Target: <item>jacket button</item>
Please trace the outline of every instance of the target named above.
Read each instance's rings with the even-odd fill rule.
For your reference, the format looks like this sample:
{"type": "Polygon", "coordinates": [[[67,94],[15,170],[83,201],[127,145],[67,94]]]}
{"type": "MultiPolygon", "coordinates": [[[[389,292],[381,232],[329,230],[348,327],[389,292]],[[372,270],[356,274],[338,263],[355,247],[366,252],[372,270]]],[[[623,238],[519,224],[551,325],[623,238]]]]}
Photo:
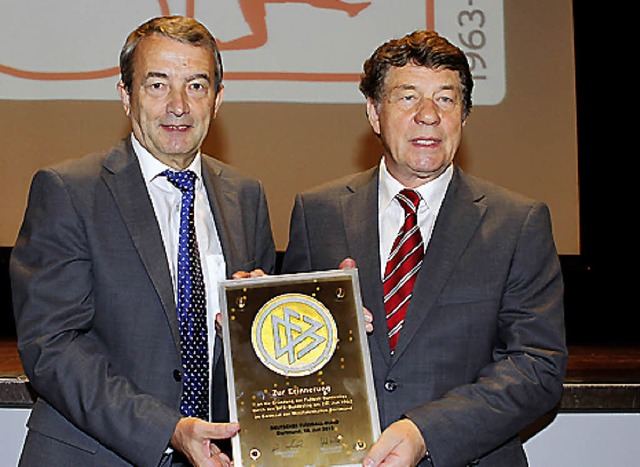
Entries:
{"type": "Polygon", "coordinates": [[[180,370],[176,369],[173,372],[173,377],[176,382],[181,382],[183,378],[182,372],[180,370]]]}
{"type": "Polygon", "coordinates": [[[384,384],[384,389],[389,392],[393,392],[395,391],[397,387],[397,383],[393,380],[386,380],[384,384]]]}

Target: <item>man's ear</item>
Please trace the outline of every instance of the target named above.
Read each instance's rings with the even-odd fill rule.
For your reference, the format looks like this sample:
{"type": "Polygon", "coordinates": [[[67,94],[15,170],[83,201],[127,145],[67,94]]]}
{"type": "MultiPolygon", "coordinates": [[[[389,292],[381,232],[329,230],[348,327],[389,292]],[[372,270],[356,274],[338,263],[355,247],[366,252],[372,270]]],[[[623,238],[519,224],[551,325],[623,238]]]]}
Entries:
{"type": "Polygon", "coordinates": [[[378,109],[376,104],[372,98],[367,98],[366,109],[368,119],[371,126],[374,132],[379,135],[380,133],[380,125],[378,109]]]}
{"type": "Polygon", "coordinates": [[[120,97],[121,102],[126,115],[128,118],[130,115],[131,104],[130,101],[130,94],[127,90],[123,82],[119,80],[117,87],[120,97]]]}
{"type": "Polygon", "coordinates": [[[213,118],[215,118],[217,114],[219,108],[222,102],[224,93],[224,86],[222,83],[219,90],[216,95],[214,103],[213,114],[213,118]]]}

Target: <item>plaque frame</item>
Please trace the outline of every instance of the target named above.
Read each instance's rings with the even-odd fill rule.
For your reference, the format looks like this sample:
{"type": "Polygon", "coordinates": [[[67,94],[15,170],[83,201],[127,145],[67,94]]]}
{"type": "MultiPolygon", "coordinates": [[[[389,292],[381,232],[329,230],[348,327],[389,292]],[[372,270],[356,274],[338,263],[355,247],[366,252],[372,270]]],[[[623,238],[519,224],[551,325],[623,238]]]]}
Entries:
{"type": "Polygon", "coordinates": [[[230,420],[240,422],[240,432],[232,438],[234,465],[258,467],[274,465],[328,467],[361,465],[370,447],[380,435],[380,424],[357,269],[346,269],[220,281],[219,285],[226,378],[229,397],[230,420]],[[315,344],[321,342],[312,350],[289,345],[289,341],[315,344]],[[310,333],[315,337],[304,340],[303,336],[310,333]],[[315,323],[315,328],[310,331],[309,323],[315,323]],[[258,437],[265,446],[255,442],[258,437]],[[296,327],[293,333],[288,325],[296,327]],[[306,357],[297,358],[306,351],[306,357]]]}

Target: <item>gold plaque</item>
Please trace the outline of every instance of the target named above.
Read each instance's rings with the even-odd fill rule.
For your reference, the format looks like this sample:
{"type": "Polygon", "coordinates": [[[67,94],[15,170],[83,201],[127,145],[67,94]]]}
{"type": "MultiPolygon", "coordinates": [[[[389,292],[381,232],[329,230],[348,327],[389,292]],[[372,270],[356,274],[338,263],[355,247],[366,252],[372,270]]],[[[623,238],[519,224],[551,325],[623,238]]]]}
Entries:
{"type": "Polygon", "coordinates": [[[232,439],[235,466],[360,466],[366,453],[380,433],[377,408],[356,269],[225,281],[220,285],[226,367],[231,419],[240,423],[240,433],[232,439]]]}

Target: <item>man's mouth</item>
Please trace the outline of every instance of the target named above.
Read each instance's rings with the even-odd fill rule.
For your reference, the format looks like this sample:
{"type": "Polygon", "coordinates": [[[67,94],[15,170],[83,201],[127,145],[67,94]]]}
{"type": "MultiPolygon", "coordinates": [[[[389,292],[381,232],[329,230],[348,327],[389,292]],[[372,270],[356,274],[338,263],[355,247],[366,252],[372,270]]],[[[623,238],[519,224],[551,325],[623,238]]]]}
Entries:
{"type": "Polygon", "coordinates": [[[440,139],[429,137],[418,137],[410,140],[411,144],[419,146],[430,147],[432,147],[438,145],[441,141],[440,139]]]}
{"type": "Polygon", "coordinates": [[[186,131],[192,127],[189,125],[178,125],[164,124],[160,126],[167,131],[176,132],[182,132],[186,131]]]}

